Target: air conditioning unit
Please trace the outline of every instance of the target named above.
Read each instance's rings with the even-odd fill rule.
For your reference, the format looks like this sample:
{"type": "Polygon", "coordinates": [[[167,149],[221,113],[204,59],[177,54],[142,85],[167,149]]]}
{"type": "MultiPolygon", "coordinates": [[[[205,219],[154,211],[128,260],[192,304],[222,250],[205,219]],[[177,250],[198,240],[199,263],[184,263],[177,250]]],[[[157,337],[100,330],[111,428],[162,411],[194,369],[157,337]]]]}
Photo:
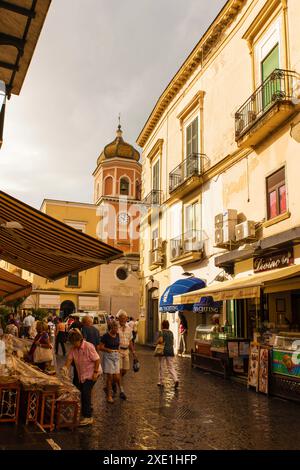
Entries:
{"type": "Polygon", "coordinates": [[[161,249],[162,245],[162,239],[160,238],[156,238],[152,240],[152,248],[153,250],[157,250],[161,249]]]}
{"type": "Polygon", "coordinates": [[[248,221],[248,220],[244,222],[235,226],[235,233],[236,239],[237,241],[241,241],[246,239],[250,239],[255,240],[256,238],[255,222],[253,221],[248,221]]]}
{"type": "Polygon", "coordinates": [[[215,216],[215,229],[219,229],[223,228],[223,226],[229,222],[233,223],[232,224],[232,225],[237,223],[237,210],[233,209],[228,209],[226,210],[225,210],[221,213],[215,216]]]}
{"type": "Polygon", "coordinates": [[[219,228],[215,229],[215,245],[217,246],[223,244],[223,228],[219,228]]]}
{"type": "Polygon", "coordinates": [[[222,228],[223,226],[223,213],[221,213],[215,216],[215,226],[216,230],[218,228],[222,228]]]}
{"type": "Polygon", "coordinates": [[[156,264],[158,265],[163,264],[163,256],[160,251],[156,250],[155,249],[152,253],[152,264],[156,264]]]}
{"type": "Polygon", "coordinates": [[[182,247],[181,245],[177,245],[171,248],[171,258],[173,259],[178,257],[182,255],[182,247]]]}

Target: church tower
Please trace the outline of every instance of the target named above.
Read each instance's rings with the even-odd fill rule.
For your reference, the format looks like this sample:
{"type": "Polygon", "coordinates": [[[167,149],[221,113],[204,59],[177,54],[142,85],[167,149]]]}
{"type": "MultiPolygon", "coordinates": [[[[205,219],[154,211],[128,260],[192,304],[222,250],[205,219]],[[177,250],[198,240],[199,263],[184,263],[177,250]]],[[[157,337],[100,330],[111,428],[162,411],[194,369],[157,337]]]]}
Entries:
{"type": "Polygon", "coordinates": [[[101,266],[100,279],[100,307],[114,315],[121,308],[125,309],[130,316],[139,316],[139,277],[138,273],[139,263],[140,212],[141,196],[141,176],[142,168],[139,162],[140,154],[133,146],[124,141],[120,123],[116,132],[116,138],[110,143],[106,145],[97,160],[97,166],[93,174],[94,180],[94,202],[97,207],[98,224],[97,235],[101,240],[123,251],[124,257],[109,264],[101,266]]]}

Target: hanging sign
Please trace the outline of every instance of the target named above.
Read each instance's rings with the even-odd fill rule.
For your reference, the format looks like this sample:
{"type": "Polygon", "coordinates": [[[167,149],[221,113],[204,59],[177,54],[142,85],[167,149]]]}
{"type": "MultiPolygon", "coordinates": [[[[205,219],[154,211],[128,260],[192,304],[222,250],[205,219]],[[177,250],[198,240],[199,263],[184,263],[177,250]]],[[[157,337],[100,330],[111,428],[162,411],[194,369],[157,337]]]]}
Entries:
{"type": "Polygon", "coordinates": [[[254,269],[254,273],[257,273],[285,267],[292,265],[294,261],[293,254],[292,250],[287,250],[270,256],[258,257],[254,258],[253,263],[254,269]]]}

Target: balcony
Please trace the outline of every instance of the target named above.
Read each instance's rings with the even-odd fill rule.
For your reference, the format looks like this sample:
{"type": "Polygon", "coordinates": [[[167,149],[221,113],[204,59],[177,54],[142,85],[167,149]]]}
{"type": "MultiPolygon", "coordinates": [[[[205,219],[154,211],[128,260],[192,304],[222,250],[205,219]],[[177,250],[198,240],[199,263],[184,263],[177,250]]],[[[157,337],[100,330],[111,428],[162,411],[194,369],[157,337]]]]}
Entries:
{"type": "Polygon", "coordinates": [[[195,187],[199,184],[201,175],[205,170],[208,160],[206,156],[207,155],[195,153],[189,156],[172,171],[169,175],[169,192],[172,193],[176,190],[180,190],[184,193],[191,191],[195,187]]]}
{"type": "Polygon", "coordinates": [[[173,264],[178,265],[182,265],[193,262],[199,260],[203,257],[204,247],[204,240],[203,231],[192,230],[183,234],[183,235],[170,240],[170,259],[173,264]]]}
{"type": "Polygon", "coordinates": [[[278,69],[276,69],[248,99],[235,114],[235,138],[237,143],[240,148],[244,148],[254,146],[258,144],[283,123],[299,109],[299,93],[296,92],[297,83],[300,77],[296,72],[278,69]]]}
{"type": "Polygon", "coordinates": [[[151,206],[159,206],[162,204],[163,200],[163,192],[160,190],[153,190],[143,199],[142,204],[143,204],[150,207],[151,206]]]}

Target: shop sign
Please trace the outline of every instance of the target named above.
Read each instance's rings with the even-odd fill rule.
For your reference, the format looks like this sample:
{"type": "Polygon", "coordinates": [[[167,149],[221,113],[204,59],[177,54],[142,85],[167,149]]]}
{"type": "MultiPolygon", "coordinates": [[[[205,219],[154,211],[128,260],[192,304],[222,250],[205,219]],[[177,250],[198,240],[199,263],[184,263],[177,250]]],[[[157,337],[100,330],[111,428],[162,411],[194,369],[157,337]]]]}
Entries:
{"type": "Polygon", "coordinates": [[[269,270],[281,268],[289,266],[294,262],[293,254],[291,250],[286,251],[270,256],[262,257],[258,257],[254,258],[253,264],[254,268],[254,273],[264,272],[269,270]]]}

